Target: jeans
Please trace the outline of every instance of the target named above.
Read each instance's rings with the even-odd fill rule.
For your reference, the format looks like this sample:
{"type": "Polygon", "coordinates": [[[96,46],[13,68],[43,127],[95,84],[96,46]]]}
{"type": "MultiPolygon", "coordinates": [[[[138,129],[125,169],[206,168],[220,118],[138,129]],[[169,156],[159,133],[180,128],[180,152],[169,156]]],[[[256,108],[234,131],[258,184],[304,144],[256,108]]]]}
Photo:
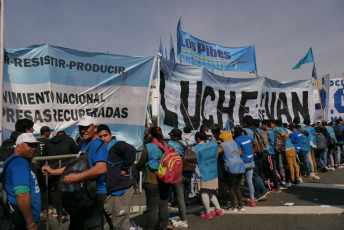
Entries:
{"type": "Polygon", "coordinates": [[[304,165],[306,169],[307,175],[308,176],[310,176],[311,173],[309,160],[308,159],[308,152],[306,151],[300,151],[299,154],[298,154],[301,161],[304,165]]]}
{"type": "Polygon", "coordinates": [[[252,180],[254,187],[254,194],[256,199],[260,198],[262,194],[265,194],[267,190],[264,184],[263,180],[259,175],[259,168],[261,163],[261,159],[254,159],[255,167],[253,170],[253,175],[252,180]]]}
{"type": "Polygon", "coordinates": [[[253,171],[255,167],[254,161],[250,162],[252,163],[245,163],[245,170],[246,168],[245,172],[246,178],[250,193],[250,198],[254,198],[254,188],[252,179],[253,175],[253,171]]]}
{"type": "Polygon", "coordinates": [[[269,164],[270,176],[274,184],[274,188],[277,189],[278,189],[279,185],[278,187],[278,179],[276,171],[276,154],[272,154],[270,155],[269,153],[268,158],[269,164]]]}
{"type": "Polygon", "coordinates": [[[334,163],[337,164],[341,164],[341,155],[343,147],[343,144],[342,143],[338,143],[336,147],[336,149],[334,153],[334,163]]]}
{"type": "Polygon", "coordinates": [[[186,177],[182,175],[181,178],[180,182],[177,183],[173,185],[175,190],[175,195],[177,199],[178,208],[180,217],[182,221],[185,221],[186,219],[186,212],[185,197],[185,193],[190,184],[191,178],[187,177],[186,177]]]}
{"type": "Polygon", "coordinates": [[[328,150],[327,148],[325,149],[319,150],[318,148],[317,152],[319,156],[319,162],[320,162],[322,166],[326,168],[327,166],[327,154],[328,150]]]}

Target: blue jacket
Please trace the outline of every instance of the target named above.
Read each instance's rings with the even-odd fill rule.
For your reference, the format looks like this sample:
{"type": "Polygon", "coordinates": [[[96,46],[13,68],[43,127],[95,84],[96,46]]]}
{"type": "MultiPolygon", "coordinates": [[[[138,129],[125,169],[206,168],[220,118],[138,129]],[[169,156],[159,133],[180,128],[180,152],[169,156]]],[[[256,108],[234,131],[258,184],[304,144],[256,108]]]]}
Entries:
{"type": "Polygon", "coordinates": [[[301,151],[302,139],[303,137],[302,136],[303,134],[297,130],[296,130],[292,132],[290,136],[291,141],[293,144],[295,148],[295,152],[298,153],[301,151]]]}
{"type": "Polygon", "coordinates": [[[236,142],[232,141],[226,141],[221,144],[222,148],[223,148],[224,154],[222,154],[222,157],[226,165],[226,168],[227,172],[232,173],[245,173],[245,166],[243,161],[240,157],[239,151],[236,142]]]}
{"type": "Polygon", "coordinates": [[[197,156],[197,160],[201,176],[202,181],[209,181],[218,177],[217,161],[218,145],[216,142],[212,141],[205,143],[200,143],[195,146],[195,152],[197,156]]]}

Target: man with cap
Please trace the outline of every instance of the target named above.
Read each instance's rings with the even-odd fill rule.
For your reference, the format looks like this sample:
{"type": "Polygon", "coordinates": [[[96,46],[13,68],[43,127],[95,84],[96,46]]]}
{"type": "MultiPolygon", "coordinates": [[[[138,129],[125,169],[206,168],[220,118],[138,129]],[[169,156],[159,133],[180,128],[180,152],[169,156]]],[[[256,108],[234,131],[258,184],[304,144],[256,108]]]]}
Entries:
{"type": "Polygon", "coordinates": [[[36,176],[30,167],[30,161],[35,155],[38,142],[35,138],[32,133],[24,133],[19,135],[16,141],[16,146],[14,152],[4,163],[1,167],[1,172],[4,166],[9,162],[6,172],[5,179],[5,187],[8,195],[8,199],[12,207],[23,215],[22,221],[17,221],[12,224],[16,225],[17,229],[24,229],[37,230],[40,219],[41,202],[40,197],[40,191],[36,176]]]}
{"type": "MultiPolygon", "coordinates": [[[[107,171],[106,163],[108,154],[106,146],[98,135],[96,121],[93,117],[85,116],[80,119],[78,123],[80,136],[82,137],[83,141],[79,147],[79,153],[77,157],[88,150],[88,156],[90,169],[78,174],[72,173],[64,177],[63,182],[67,184],[73,183],[86,180],[96,179],[98,198],[97,202],[95,202],[94,207],[87,217],[83,216],[80,212],[71,213],[69,230],[82,229],[103,229],[103,205],[107,194],[105,182],[105,174],[107,171]]],[[[61,175],[65,168],[57,169],[53,169],[48,166],[43,166],[42,169],[43,173],[48,173],[52,175],[61,175]]]]}
{"type": "MultiPolygon", "coordinates": [[[[185,228],[188,227],[188,223],[186,219],[186,207],[184,198],[185,196],[184,192],[190,185],[191,179],[193,172],[187,172],[183,171],[182,173],[181,180],[177,183],[173,185],[175,194],[177,199],[178,208],[181,221],[173,221],[173,226],[176,227],[181,227],[185,228]]],[[[173,128],[169,134],[171,140],[167,143],[172,147],[173,147],[176,152],[178,152],[181,157],[183,156],[185,148],[186,148],[188,144],[186,141],[182,140],[182,131],[177,128],[173,128]]]]}

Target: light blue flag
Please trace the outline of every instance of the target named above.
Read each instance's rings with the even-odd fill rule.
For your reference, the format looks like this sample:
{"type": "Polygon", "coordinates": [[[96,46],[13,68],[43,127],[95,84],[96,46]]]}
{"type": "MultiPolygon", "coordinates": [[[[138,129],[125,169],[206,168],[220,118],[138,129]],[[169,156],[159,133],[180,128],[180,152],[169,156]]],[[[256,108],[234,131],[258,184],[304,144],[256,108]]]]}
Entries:
{"type": "Polygon", "coordinates": [[[162,56],[163,56],[163,48],[161,38],[160,36],[160,43],[158,53],[159,54],[162,56]]]}
{"type": "Polygon", "coordinates": [[[230,124],[229,116],[227,114],[227,122],[226,120],[225,130],[229,132],[230,133],[231,133],[230,124]]]}
{"type": "Polygon", "coordinates": [[[165,46],[165,57],[168,61],[168,56],[167,49],[165,46]]]}
{"type": "Polygon", "coordinates": [[[170,60],[171,62],[175,62],[175,55],[173,42],[172,37],[172,36],[171,34],[170,41],[170,60]]]}
{"type": "Polygon", "coordinates": [[[313,58],[312,48],[310,48],[306,55],[295,65],[293,69],[297,69],[301,67],[301,65],[305,64],[306,63],[314,62],[314,56],[313,58]]]}

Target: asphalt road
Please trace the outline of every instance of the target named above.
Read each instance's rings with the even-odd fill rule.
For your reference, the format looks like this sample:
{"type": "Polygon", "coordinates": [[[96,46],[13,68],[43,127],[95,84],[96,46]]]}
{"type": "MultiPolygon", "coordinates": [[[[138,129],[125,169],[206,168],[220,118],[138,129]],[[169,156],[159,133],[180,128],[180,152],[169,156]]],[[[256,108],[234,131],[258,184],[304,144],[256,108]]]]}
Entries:
{"type": "MultiPolygon", "coordinates": [[[[200,219],[199,215],[202,210],[202,205],[200,200],[187,201],[188,209],[187,219],[189,224],[188,230],[202,230],[231,229],[235,228],[240,229],[262,229],[267,230],[272,229],[277,230],[282,229],[310,229],[314,230],[319,229],[323,230],[344,229],[344,169],[336,169],[335,171],[331,171],[324,173],[319,173],[320,180],[303,179],[303,183],[295,186],[292,186],[278,194],[270,194],[267,201],[257,202],[257,207],[255,208],[245,206],[246,212],[244,213],[230,214],[226,212],[224,216],[220,217],[216,216],[211,220],[200,219]],[[293,206],[285,206],[285,203],[293,203],[293,206]]],[[[147,219],[147,214],[131,219],[134,224],[144,229],[147,219]]],[[[56,230],[61,229],[65,230],[68,229],[68,222],[61,226],[57,224],[56,218],[50,217],[50,229],[56,230]]],[[[178,212],[176,207],[171,207],[170,212],[170,217],[178,216],[178,212]]],[[[45,218],[43,217],[39,229],[41,230],[46,229],[45,218]]],[[[220,200],[221,207],[225,209],[228,206],[226,200],[220,200]]],[[[139,205],[139,198],[136,194],[133,200],[135,206],[139,205]]],[[[248,198],[248,189],[242,187],[243,196],[248,198]]],[[[141,205],[145,203],[144,194],[141,194],[140,201],[141,205]]]]}

